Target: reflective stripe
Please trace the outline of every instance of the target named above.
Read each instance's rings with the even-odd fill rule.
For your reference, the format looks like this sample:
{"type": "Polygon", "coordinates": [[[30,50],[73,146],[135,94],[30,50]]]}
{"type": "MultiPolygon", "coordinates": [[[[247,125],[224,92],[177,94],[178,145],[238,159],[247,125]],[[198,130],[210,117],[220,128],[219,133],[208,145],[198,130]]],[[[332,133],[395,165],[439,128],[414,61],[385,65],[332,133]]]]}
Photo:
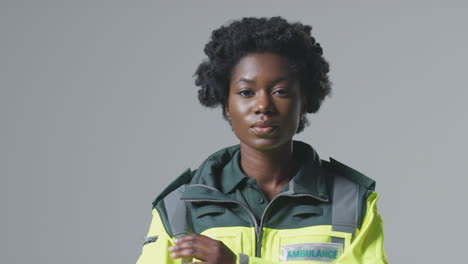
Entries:
{"type": "MultiPolygon", "coordinates": [[[[334,231],[350,233],[352,234],[356,231],[358,222],[358,205],[359,201],[358,199],[359,185],[348,179],[347,178],[337,174],[334,174],[333,200],[332,203],[332,230],[334,231]]],[[[344,238],[333,237],[332,240],[333,243],[340,243],[344,244],[344,238]]]]}
{"type": "Polygon", "coordinates": [[[344,246],[344,238],[338,237],[332,237],[331,240],[332,243],[336,243],[341,244],[344,246]]]}
{"type": "Polygon", "coordinates": [[[158,236],[153,236],[149,237],[145,237],[144,240],[145,240],[143,244],[143,246],[150,243],[156,242],[158,238],[158,236]]]}
{"type": "Polygon", "coordinates": [[[186,202],[180,199],[181,196],[185,190],[185,185],[183,185],[178,188],[166,196],[163,201],[165,206],[169,222],[171,228],[172,234],[175,237],[181,236],[191,232],[191,225],[189,219],[187,207],[186,202]]]}
{"type": "MultiPolygon", "coordinates": [[[[189,212],[187,209],[187,205],[185,201],[180,199],[185,190],[186,185],[183,185],[178,188],[169,194],[164,199],[164,203],[171,228],[172,234],[176,238],[187,234],[192,233],[191,223],[189,219],[189,212]]],[[[182,258],[180,263],[192,263],[192,258],[182,258]]]]}
{"type": "Polygon", "coordinates": [[[248,264],[249,260],[249,259],[248,255],[243,254],[239,254],[239,264],[248,264]]]}

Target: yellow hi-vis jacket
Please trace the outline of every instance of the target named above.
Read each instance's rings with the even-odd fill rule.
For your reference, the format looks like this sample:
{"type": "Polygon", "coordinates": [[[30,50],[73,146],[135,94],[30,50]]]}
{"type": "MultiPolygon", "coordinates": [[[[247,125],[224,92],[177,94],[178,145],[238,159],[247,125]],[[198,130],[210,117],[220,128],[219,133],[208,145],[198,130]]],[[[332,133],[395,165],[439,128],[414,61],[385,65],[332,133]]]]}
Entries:
{"type": "Polygon", "coordinates": [[[308,144],[294,141],[294,155],[301,165],[299,171],[277,196],[264,206],[260,216],[255,211],[252,194],[247,191],[247,181],[238,165],[239,145],[224,149],[212,155],[194,172],[187,170],[163,191],[153,203],[153,218],[139,259],[136,264],[164,264],[181,263],[181,259],[172,260],[168,248],[172,246],[175,237],[184,233],[198,233],[223,242],[233,252],[237,255],[237,264],[274,264],[285,263],[289,264],[326,263],[357,264],[383,264],[388,263],[383,246],[383,221],[377,210],[378,193],[374,192],[375,181],[335,160],[325,161],[319,159],[315,151],[308,144]]]}

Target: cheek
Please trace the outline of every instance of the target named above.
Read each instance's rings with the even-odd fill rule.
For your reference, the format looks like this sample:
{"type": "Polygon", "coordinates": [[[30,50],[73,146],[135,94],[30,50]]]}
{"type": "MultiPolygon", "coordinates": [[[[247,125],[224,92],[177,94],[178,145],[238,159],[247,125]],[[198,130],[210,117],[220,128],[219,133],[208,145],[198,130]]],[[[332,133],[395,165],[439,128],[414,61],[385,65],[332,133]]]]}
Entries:
{"type": "Polygon", "coordinates": [[[298,127],[300,122],[302,110],[300,104],[292,104],[288,110],[288,119],[292,127],[298,127]]]}
{"type": "Polygon", "coordinates": [[[284,102],[282,107],[283,111],[283,113],[287,113],[286,116],[287,114],[290,118],[297,119],[295,118],[300,118],[301,112],[301,103],[298,101],[300,100],[290,100],[292,101],[284,102]]]}
{"type": "Polygon", "coordinates": [[[229,112],[231,120],[242,120],[248,113],[249,106],[245,103],[244,103],[237,101],[231,101],[233,102],[229,102],[229,112]]]}

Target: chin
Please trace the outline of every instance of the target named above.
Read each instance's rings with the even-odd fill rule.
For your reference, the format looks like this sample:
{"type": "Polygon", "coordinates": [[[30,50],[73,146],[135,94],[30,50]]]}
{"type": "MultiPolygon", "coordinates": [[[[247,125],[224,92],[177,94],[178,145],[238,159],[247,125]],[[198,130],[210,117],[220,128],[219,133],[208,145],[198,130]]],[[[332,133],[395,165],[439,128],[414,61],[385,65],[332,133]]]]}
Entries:
{"type": "Polygon", "coordinates": [[[279,140],[275,138],[259,138],[249,142],[241,141],[244,144],[249,146],[250,147],[260,151],[270,151],[281,147],[288,143],[292,142],[292,139],[286,140],[279,140]]]}

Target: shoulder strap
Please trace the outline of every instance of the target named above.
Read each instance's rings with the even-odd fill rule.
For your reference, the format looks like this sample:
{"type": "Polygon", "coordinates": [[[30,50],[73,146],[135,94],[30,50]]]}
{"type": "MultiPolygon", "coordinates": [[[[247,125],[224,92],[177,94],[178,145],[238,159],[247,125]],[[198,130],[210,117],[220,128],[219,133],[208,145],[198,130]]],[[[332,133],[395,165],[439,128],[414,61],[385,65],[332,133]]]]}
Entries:
{"type": "MultiPolygon", "coordinates": [[[[357,228],[358,223],[359,193],[359,185],[347,178],[336,173],[333,173],[334,175],[332,210],[332,230],[335,231],[344,232],[354,234],[357,228]]],[[[332,237],[332,242],[344,244],[344,238],[332,237]]]]}
{"type": "Polygon", "coordinates": [[[191,224],[189,218],[186,202],[180,199],[185,190],[186,185],[183,185],[178,188],[169,194],[163,199],[166,210],[167,215],[172,234],[175,237],[191,233],[191,224]]]}

